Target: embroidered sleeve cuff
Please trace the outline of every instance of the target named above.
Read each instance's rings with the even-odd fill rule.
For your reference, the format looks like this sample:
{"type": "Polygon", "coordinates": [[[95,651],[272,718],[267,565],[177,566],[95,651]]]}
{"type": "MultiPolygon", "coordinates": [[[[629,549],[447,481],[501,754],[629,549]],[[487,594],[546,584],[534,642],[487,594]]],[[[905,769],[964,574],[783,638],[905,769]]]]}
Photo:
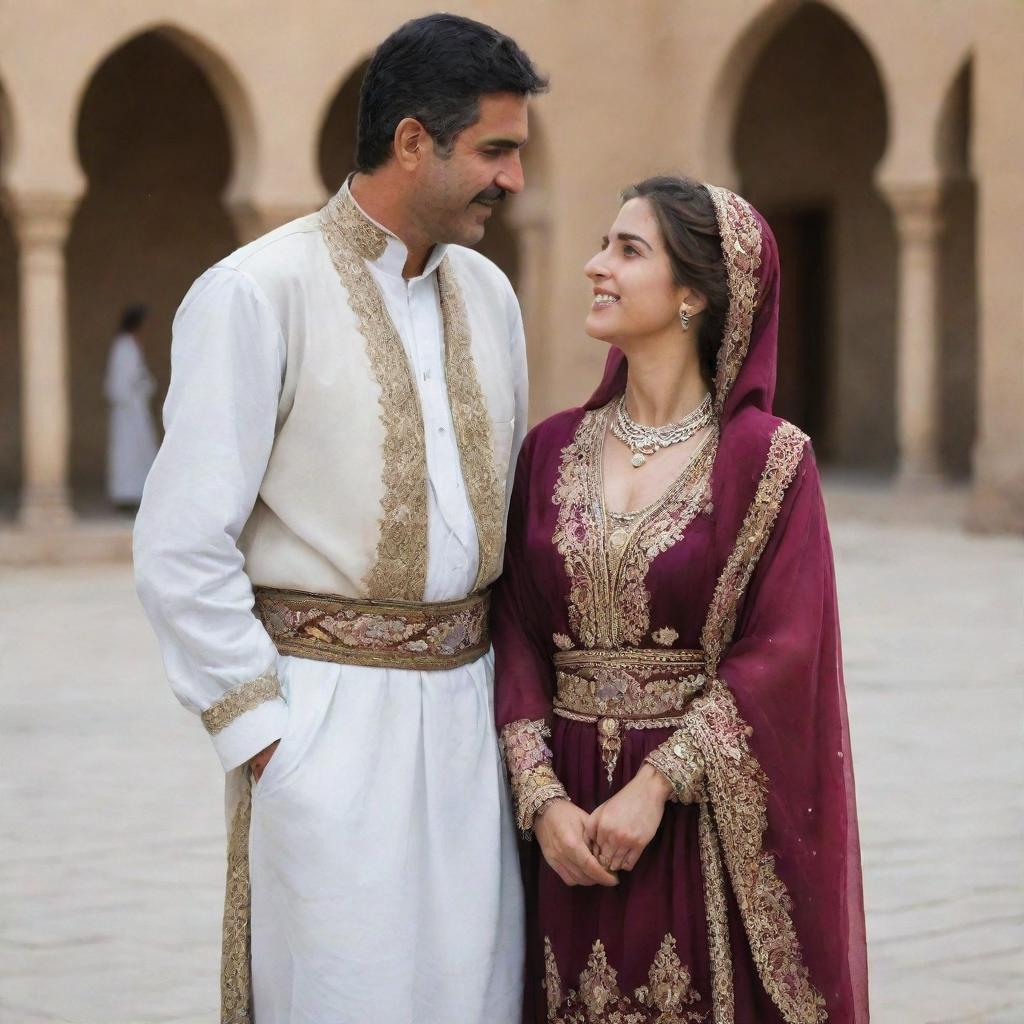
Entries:
{"type": "Polygon", "coordinates": [[[283,735],[288,712],[276,674],[268,673],[229,691],[200,715],[224,769],[228,771],[240,765],[283,735]]]}
{"type": "Polygon", "coordinates": [[[553,771],[551,752],[544,739],[551,731],[543,720],[533,721],[522,719],[503,727],[500,738],[502,750],[511,783],[518,827],[525,833],[531,832],[535,819],[545,806],[555,799],[568,799],[568,794],[553,771]]]}
{"type": "Polygon", "coordinates": [[[673,801],[684,804],[696,804],[706,800],[704,781],[705,769],[702,756],[685,731],[681,728],[647,756],[644,761],[665,775],[673,787],[673,801]]]}

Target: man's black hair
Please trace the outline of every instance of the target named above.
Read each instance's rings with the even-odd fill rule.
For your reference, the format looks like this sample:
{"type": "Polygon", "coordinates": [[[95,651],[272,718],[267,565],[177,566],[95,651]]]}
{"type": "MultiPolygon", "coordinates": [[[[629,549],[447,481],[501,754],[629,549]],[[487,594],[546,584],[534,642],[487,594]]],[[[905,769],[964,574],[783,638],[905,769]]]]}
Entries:
{"type": "Polygon", "coordinates": [[[132,304],[125,308],[122,314],[120,325],[120,333],[133,333],[139,329],[148,316],[148,308],[142,304],[132,304]]]}
{"type": "Polygon", "coordinates": [[[367,173],[383,165],[391,157],[394,134],[399,123],[408,116],[417,119],[433,139],[436,149],[443,157],[450,154],[455,137],[478,120],[480,96],[503,92],[528,96],[547,90],[548,80],[540,75],[525,52],[509,37],[484,24],[457,15],[435,14],[406,22],[379,45],[368,66],[360,94],[356,156],[356,168],[367,173]]]}

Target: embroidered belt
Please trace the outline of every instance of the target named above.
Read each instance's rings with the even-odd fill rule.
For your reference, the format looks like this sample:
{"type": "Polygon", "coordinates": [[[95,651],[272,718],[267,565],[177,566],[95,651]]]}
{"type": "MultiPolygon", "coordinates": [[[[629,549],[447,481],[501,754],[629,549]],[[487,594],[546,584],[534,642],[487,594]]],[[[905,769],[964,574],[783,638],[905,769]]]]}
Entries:
{"type": "Polygon", "coordinates": [[[596,724],[602,759],[610,782],[620,753],[622,729],[674,728],[682,724],[681,716],[690,700],[705,687],[705,653],[701,650],[637,648],[556,651],[554,658],[556,673],[556,695],[553,709],[555,714],[574,721],[596,724]]]}
{"type": "Polygon", "coordinates": [[[375,602],[257,586],[254,609],[281,654],[337,663],[389,668],[440,670],[463,666],[481,657],[490,646],[488,620],[490,593],[485,591],[457,601],[439,603],[375,602]]]}

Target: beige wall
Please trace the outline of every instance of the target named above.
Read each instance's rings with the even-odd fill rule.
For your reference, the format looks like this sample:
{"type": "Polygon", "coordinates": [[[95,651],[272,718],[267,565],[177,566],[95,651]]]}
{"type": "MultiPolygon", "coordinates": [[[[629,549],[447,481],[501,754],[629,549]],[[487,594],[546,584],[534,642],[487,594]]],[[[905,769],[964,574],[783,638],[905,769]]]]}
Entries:
{"type": "MultiPolygon", "coordinates": [[[[527,309],[535,418],[583,398],[600,372],[605,350],[581,332],[587,292],[580,269],[612,217],[621,186],[654,171],[677,169],[743,188],[768,211],[818,206],[829,213],[826,423],[820,445],[842,464],[892,469],[902,460],[898,377],[922,342],[905,324],[934,324],[937,448],[947,471],[966,472],[977,433],[975,476],[979,524],[1024,525],[1024,459],[1019,451],[1024,403],[1021,289],[1011,255],[1024,230],[1024,160],[1009,110],[1020,107],[1019,56],[1024,6],[1011,0],[850,0],[824,5],[785,0],[641,0],[626,6],[606,0],[480,0],[446,5],[510,31],[552,76],[553,91],[536,102],[527,196],[509,208],[486,245],[513,274],[527,309]],[[922,260],[900,263],[900,225],[921,213],[905,204],[936,189],[946,229],[922,260]],[[934,317],[901,315],[901,301],[920,302],[934,291],[934,317]],[[933,290],[899,276],[934,259],[933,290]],[[971,61],[971,88],[961,73],[971,61]]],[[[81,490],[101,479],[102,406],[96,392],[111,324],[125,298],[150,298],[158,313],[150,341],[153,360],[165,376],[168,316],[192,276],[231,244],[236,230],[244,237],[318,205],[350,164],[355,76],[378,40],[397,24],[434,6],[405,0],[354,8],[330,0],[205,2],[10,0],[0,10],[0,149],[3,181],[13,211],[46,210],[48,203],[80,200],[67,249],[72,410],[71,474],[81,490]],[[89,164],[88,150],[131,139],[123,162],[97,173],[89,164]],[[121,51],[117,48],[153,28],[161,34],[121,51]],[[96,89],[108,97],[90,109],[96,89]]],[[[0,221],[0,348],[6,370],[17,370],[11,250],[0,221]]],[[[10,488],[18,478],[11,377],[5,373],[0,416],[0,487],[10,488]]],[[[38,401],[24,413],[30,423],[43,423],[38,401]]]]}

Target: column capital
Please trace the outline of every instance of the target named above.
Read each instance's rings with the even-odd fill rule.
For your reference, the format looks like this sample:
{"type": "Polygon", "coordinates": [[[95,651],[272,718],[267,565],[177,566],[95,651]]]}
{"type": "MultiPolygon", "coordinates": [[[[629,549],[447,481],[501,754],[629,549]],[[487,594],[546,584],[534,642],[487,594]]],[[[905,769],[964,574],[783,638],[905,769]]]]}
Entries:
{"type": "Polygon", "coordinates": [[[881,186],[895,217],[896,227],[901,239],[907,243],[930,244],[936,242],[944,227],[941,211],[942,203],[942,186],[937,182],[883,182],[881,186]]]}
{"type": "Polygon", "coordinates": [[[20,193],[10,192],[8,196],[9,208],[20,246],[24,252],[36,249],[62,247],[67,238],[72,218],[79,202],[79,197],[61,194],[42,192],[20,193]]]}

